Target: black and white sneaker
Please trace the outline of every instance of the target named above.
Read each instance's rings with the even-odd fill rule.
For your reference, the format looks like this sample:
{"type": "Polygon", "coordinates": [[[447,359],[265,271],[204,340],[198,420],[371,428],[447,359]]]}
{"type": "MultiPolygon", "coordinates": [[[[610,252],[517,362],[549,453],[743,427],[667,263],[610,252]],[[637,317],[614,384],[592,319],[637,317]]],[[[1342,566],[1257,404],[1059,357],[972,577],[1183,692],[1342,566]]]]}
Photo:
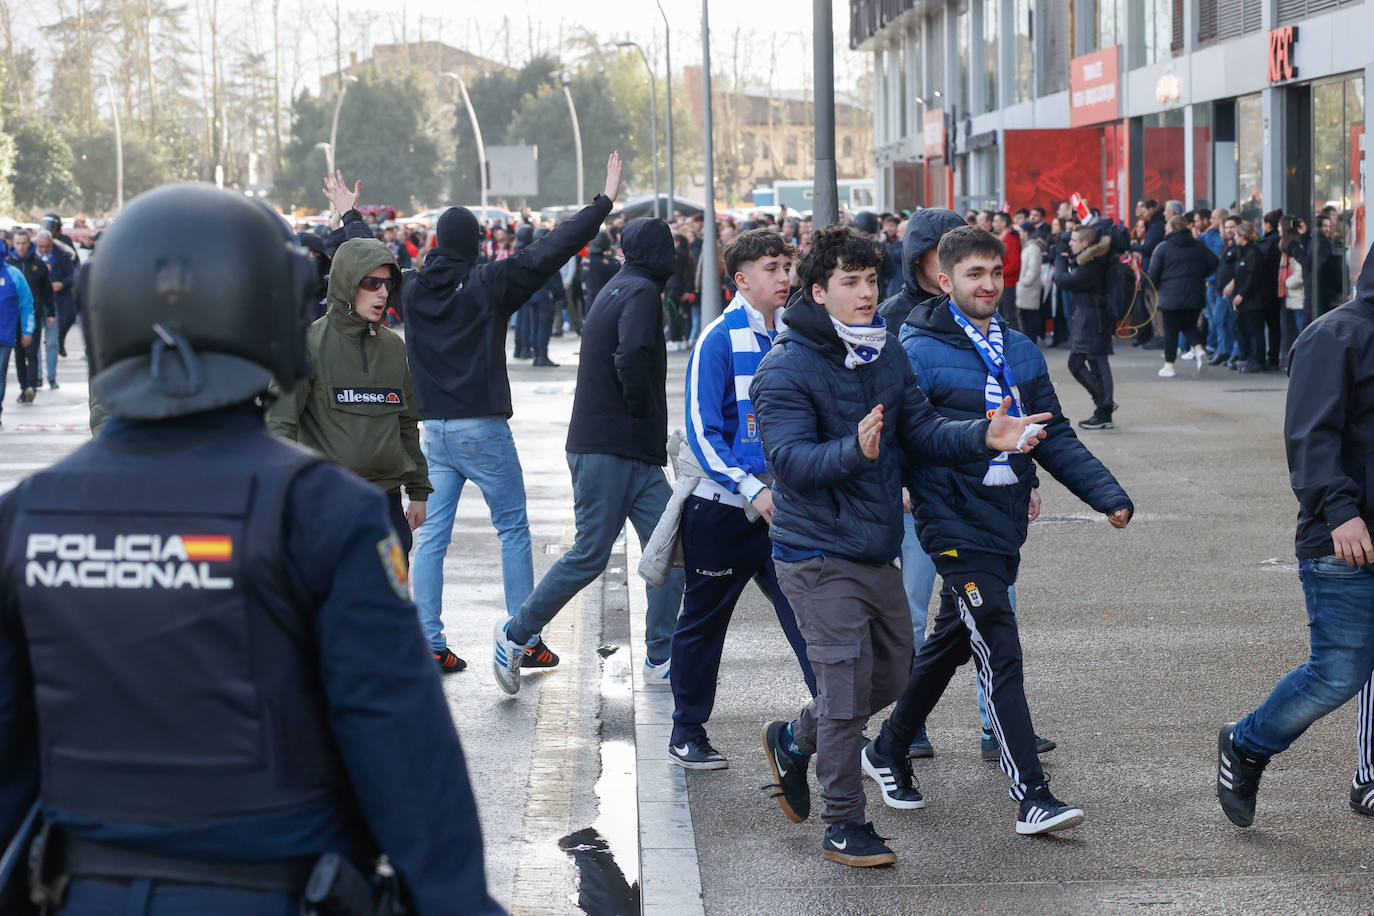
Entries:
{"type": "Polygon", "coordinates": [[[706,770],[718,770],[728,768],[728,760],[713,748],[707,739],[702,737],[680,744],[670,744],[668,750],[668,758],[673,762],[687,769],[706,770]]]}
{"type": "Polygon", "coordinates": [[[1254,819],[1257,791],[1262,772],[1268,762],[1267,758],[1250,757],[1237,751],[1232,738],[1235,723],[1227,723],[1221,727],[1218,738],[1217,795],[1223,811],[1232,823],[1240,827],[1249,827],[1254,819]]]}
{"type": "Polygon", "coordinates": [[[774,777],[774,783],[766,785],[762,788],[775,790],[773,794],[788,819],[796,823],[802,823],[809,817],[811,802],[809,781],[807,773],[810,757],[806,756],[799,758],[787,751],[784,745],[784,733],[790,723],[783,721],[775,721],[764,725],[761,735],[768,761],[774,777]]]}
{"type": "Polygon", "coordinates": [[[1374,816],[1374,782],[1364,783],[1355,782],[1352,786],[1350,794],[1350,806],[1354,811],[1367,816],[1374,816]]]}
{"type": "Polygon", "coordinates": [[[1081,809],[1065,804],[1052,795],[1047,785],[1042,785],[1030,791],[1020,804],[1018,819],[1015,828],[1017,835],[1033,835],[1064,830],[1078,826],[1086,816],[1081,809]]]}
{"type": "Polygon", "coordinates": [[[824,857],[831,861],[854,867],[870,867],[896,864],[896,856],[879,835],[871,822],[836,824],[827,828],[822,845],[824,857]]]}
{"type": "Polygon", "coordinates": [[[913,776],[910,761],[904,754],[898,760],[890,760],[878,752],[873,741],[867,741],[860,752],[863,772],[877,782],[882,790],[884,803],[889,807],[907,810],[924,808],[926,804],[913,776]]]}

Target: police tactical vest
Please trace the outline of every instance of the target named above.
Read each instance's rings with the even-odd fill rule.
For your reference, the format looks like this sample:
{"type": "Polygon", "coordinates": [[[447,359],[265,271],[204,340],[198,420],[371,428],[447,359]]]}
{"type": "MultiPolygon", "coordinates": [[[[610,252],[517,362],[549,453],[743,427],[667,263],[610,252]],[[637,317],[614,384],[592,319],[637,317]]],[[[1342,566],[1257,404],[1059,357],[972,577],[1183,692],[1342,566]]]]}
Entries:
{"type": "Polygon", "coordinates": [[[255,431],[217,435],[174,451],[117,450],[97,440],[21,484],[14,494],[14,523],[2,573],[15,590],[32,666],[40,736],[43,802],[80,817],[148,823],[192,823],[328,801],[345,784],[319,679],[313,623],[288,578],[281,535],[285,498],[292,479],[320,458],[255,431]]]}

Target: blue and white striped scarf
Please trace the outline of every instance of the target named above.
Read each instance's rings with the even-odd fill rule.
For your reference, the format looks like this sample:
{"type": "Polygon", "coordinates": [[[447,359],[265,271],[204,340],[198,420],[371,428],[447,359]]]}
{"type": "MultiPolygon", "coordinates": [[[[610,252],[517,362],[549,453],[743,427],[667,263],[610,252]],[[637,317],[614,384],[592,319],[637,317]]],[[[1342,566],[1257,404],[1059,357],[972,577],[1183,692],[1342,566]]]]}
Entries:
{"type": "Polygon", "coordinates": [[[733,363],[734,383],[738,415],[738,430],[733,445],[737,455],[743,457],[744,452],[753,452],[762,458],[762,447],[757,418],[749,396],[750,385],[765,352],[759,344],[756,332],[750,323],[748,313],[742,302],[736,302],[723,312],[722,320],[729,330],[733,363]]]}
{"type": "MultiPolygon", "coordinates": [[[[985,403],[987,415],[991,419],[1008,391],[1013,399],[1007,414],[1013,416],[1025,416],[1019,391],[1005,356],[1003,333],[995,317],[990,324],[989,332],[986,336],[971,322],[951,300],[949,306],[952,317],[968,337],[988,370],[985,385],[985,403]]],[[[1012,486],[1019,480],[1010,466],[1009,453],[1003,452],[989,461],[989,466],[982,483],[991,487],[1012,486]]]]}

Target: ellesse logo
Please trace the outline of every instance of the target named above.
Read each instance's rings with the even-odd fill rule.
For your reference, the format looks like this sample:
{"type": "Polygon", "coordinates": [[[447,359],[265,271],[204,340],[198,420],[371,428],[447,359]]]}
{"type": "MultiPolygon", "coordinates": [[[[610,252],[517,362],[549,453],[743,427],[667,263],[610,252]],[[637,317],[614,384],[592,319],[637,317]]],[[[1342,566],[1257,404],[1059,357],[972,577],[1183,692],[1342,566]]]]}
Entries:
{"type": "Polygon", "coordinates": [[[393,388],[333,388],[336,404],[373,404],[393,406],[404,406],[402,390],[393,388]]]}

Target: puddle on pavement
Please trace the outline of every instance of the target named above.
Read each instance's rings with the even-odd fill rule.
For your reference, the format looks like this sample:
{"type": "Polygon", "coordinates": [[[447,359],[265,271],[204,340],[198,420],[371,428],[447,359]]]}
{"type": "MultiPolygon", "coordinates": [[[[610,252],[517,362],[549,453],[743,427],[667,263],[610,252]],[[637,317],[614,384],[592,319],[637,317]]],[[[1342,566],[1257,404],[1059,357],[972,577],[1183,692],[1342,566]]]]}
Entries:
{"type": "Polygon", "coordinates": [[[604,645],[597,650],[603,659],[601,689],[603,739],[600,746],[601,775],[594,787],[599,813],[592,826],[572,833],[558,842],[560,847],[572,858],[578,873],[577,905],[590,916],[637,916],[640,912],[636,767],[636,754],[633,739],[634,717],[629,653],[620,653],[623,643],[604,645]]]}

